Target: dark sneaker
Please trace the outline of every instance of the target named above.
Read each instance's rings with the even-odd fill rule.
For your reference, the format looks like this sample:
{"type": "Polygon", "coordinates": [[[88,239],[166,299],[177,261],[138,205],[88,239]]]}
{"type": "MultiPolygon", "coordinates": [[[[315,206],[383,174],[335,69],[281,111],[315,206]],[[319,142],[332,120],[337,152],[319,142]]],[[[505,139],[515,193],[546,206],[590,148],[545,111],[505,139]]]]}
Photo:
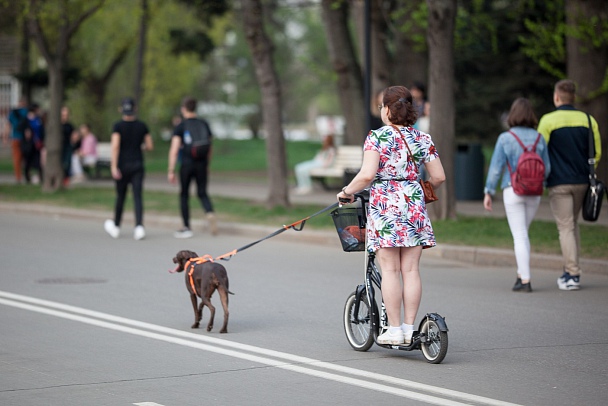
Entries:
{"type": "Polygon", "coordinates": [[[557,279],[557,283],[560,290],[580,290],[580,275],[572,275],[566,271],[564,271],[563,275],[557,279]]]}
{"type": "Polygon", "coordinates": [[[522,280],[519,278],[517,278],[516,282],[514,285],[512,289],[513,291],[522,292],[532,292],[531,284],[530,282],[526,283],[522,283],[522,280]]]}

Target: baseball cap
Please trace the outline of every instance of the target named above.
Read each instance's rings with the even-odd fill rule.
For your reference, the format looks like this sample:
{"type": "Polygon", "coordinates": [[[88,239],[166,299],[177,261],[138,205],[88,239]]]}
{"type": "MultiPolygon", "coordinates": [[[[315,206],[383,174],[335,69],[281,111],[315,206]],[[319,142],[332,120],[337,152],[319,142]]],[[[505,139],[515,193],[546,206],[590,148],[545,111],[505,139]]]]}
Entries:
{"type": "Polygon", "coordinates": [[[122,99],[121,106],[122,114],[127,115],[133,115],[135,111],[135,101],[133,98],[127,97],[122,99]]]}

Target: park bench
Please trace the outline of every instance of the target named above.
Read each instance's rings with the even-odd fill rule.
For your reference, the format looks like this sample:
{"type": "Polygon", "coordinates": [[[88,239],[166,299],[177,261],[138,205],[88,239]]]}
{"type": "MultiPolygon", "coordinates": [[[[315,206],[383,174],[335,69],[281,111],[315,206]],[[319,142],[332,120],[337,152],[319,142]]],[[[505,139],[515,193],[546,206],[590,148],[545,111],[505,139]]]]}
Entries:
{"type": "Polygon", "coordinates": [[[346,176],[350,174],[353,176],[358,172],[361,167],[363,158],[363,148],[360,146],[345,145],[337,147],[333,164],[331,166],[322,168],[315,168],[310,171],[310,175],[312,179],[320,182],[325,189],[330,189],[330,184],[329,179],[339,179],[340,185],[347,180],[346,176]]]}
{"type": "Polygon", "coordinates": [[[111,163],[111,143],[107,142],[102,142],[97,144],[97,159],[95,167],[95,178],[101,178],[101,172],[105,170],[110,171],[111,163]]]}

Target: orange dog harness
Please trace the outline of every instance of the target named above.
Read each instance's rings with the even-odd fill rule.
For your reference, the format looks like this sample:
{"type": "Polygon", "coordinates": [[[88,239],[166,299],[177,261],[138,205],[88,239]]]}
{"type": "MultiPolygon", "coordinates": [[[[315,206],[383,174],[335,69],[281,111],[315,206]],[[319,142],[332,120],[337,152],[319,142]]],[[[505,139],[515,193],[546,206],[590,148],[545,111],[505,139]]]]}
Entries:
{"type": "Polygon", "coordinates": [[[191,258],[186,262],[184,269],[189,269],[188,274],[190,285],[194,294],[196,294],[195,283],[194,285],[193,274],[195,265],[200,264],[207,262],[215,262],[212,256],[207,254],[201,257],[191,258]]]}

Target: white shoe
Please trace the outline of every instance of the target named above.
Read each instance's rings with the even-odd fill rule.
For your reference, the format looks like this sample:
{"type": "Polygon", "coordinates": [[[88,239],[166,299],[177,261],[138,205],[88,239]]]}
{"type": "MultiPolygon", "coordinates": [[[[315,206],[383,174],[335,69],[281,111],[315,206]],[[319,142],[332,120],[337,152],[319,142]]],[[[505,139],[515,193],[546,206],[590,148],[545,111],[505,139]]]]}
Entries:
{"type": "Polygon", "coordinates": [[[411,328],[407,328],[405,324],[403,324],[402,323],[401,328],[404,334],[404,342],[409,345],[411,343],[414,330],[413,331],[413,326],[409,327],[411,328]]]}
{"type": "Polygon", "coordinates": [[[134,232],[134,239],[136,240],[140,240],[144,239],[146,235],[144,227],[140,225],[139,225],[135,227],[134,232]]]}
{"type": "Polygon", "coordinates": [[[120,229],[115,224],[113,220],[107,219],[104,223],[104,228],[107,233],[113,238],[115,239],[119,237],[120,233],[120,229]]]}
{"type": "Polygon", "coordinates": [[[193,232],[188,228],[184,228],[174,232],[174,237],[179,239],[183,239],[190,238],[193,236],[193,232]]]}
{"type": "Polygon", "coordinates": [[[394,345],[403,344],[405,340],[404,333],[400,328],[392,334],[390,327],[386,332],[377,337],[377,342],[380,344],[390,344],[394,345]]]}
{"type": "Polygon", "coordinates": [[[294,193],[297,195],[307,195],[311,193],[312,193],[312,187],[299,187],[295,189],[294,193]]]}
{"type": "Polygon", "coordinates": [[[409,331],[404,333],[404,343],[408,345],[411,344],[413,335],[413,330],[411,330],[409,331]]]}
{"type": "Polygon", "coordinates": [[[70,183],[73,184],[77,184],[82,183],[86,180],[85,179],[84,175],[75,175],[70,179],[70,183]]]}

